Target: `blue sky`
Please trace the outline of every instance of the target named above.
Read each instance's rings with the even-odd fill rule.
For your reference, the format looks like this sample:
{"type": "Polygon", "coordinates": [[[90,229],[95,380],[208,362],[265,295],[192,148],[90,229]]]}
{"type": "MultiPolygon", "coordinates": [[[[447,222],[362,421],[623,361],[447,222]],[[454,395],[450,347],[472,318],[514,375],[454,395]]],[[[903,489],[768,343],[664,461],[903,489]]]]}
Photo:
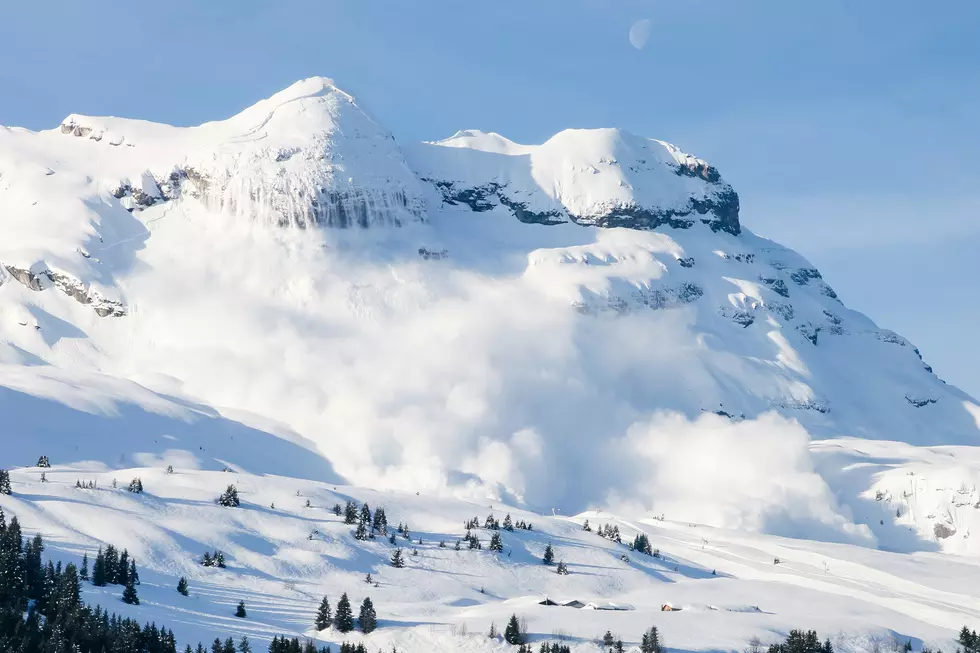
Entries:
{"type": "Polygon", "coordinates": [[[69,113],[112,114],[187,125],[224,117],[302,77],[325,74],[356,95],[402,140],[440,138],[464,127],[498,131],[518,141],[539,142],[565,127],[615,126],[670,141],[714,163],[741,194],[745,226],[798,249],[819,267],[847,304],[911,339],[943,378],[980,397],[980,126],[980,2],[966,0],[929,3],[918,0],[823,0],[805,3],[782,0],[469,0],[279,0],[171,0],[166,3],[34,0],[0,5],[0,124],[50,129],[69,113]],[[644,50],[633,49],[627,37],[631,23],[650,18],[651,36],[644,50]]]}

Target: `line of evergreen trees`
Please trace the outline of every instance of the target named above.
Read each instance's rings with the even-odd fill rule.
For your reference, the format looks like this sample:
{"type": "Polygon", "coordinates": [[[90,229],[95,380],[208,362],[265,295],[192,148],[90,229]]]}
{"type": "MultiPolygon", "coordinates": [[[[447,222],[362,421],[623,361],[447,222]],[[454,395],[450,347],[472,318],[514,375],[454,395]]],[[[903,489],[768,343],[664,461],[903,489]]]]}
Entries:
{"type": "MultiPolygon", "coordinates": [[[[108,545],[104,550],[100,546],[93,565],[91,575],[91,581],[93,585],[101,587],[111,584],[127,586],[131,583],[135,585],[139,585],[139,578],[134,559],[130,558],[128,550],[124,549],[120,554],[113,545],[108,545]]],[[[87,554],[83,561],[83,576],[88,577],[87,560],[87,554]]]]}
{"type": "Polygon", "coordinates": [[[805,631],[793,629],[789,634],[784,642],[770,645],[768,649],[768,653],[833,653],[833,648],[829,639],[821,642],[815,631],[805,631]]]}
{"type": "MultiPolygon", "coordinates": [[[[81,600],[82,575],[74,564],[43,563],[44,542],[41,535],[28,539],[24,537],[18,519],[14,516],[8,525],[4,512],[0,508],[0,651],[23,653],[178,653],[173,631],[152,623],[142,625],[134,619],[121,617],[98,606],[93,608],[81,600]]],[[[106,578],[106,584],[124,582],[128,591],[139,580],[127,551],[118,554],[110,544],[97,555],[92,575],[106,578]]],[[[270,653],[331,653],[330,647],[316,648],[310,640],[301,644],[298,638],[275,637],[269,648],[270,653]]],[[[216,637],[209,650],[199,643],[196,649],[187,644],[185,653],[253,653],[247,637],[242,637],[237,647],[231,637],[223,641],[216,637]]],[[[362,604],[358,621],[361,631],[372,632],[377,624],[373,604],[368,597],[362,604]]],[[[346,593],[338,605],[338,617],[341,623],[351,625],[344,632],[353,631],[353,619],[346,593]]],[[[340,653],[366,653],[364,646],[344,642],[339,649],[340,653]]]]}
{"type": "MultiPolygon", "coordinates": [[[[515,528],[525,530],[533,530],[533,526],[529,523],[522,521],[514,522],[508,512],[502,522],[491,513],[484,520],[482,528],[486,530],[499,530],[514,531],[515,528]]],[[[481,528],[479,519],[474,517],[464,522],[464,529],[468,531],[481,528]]]]}
{"type": "MultiPolygon", "coordinates": [[[[324,596],[314,620],[314,624],[319,632],[332,626],[342,633],[347,633],[355,630],[355,625],[351,603],[346,592],[344,592],[337,605],[335,614],[332,614],[328,597],[324,596]]],[[[366,634],[373,632],[377,627],[377,618],[375,609],[370,598],[366,597],[362,602],[357,620],[357,629],[366,634]]]]}
{"type": "Polygon", "coordinates": [[[980,637],[975,630],[973,632],[965,626],[961,629],[958,637],[957,642],[961,648],[957,649],[957,653],[980,653],[980,637]]]}
{"type": "MultiPolygon", "coordinates": [[[[99,607],[92,608],[80,601],[81,579],[76,565],[49,562],[45,565],[42,560],[44,544],[40,534],[29,540],[24,537],[17,519],[13,517],[8,525],[0,509],[0,651],[16,651],[20,653],[39,653],[51,651],[69,651],[76,653],[176,653],[176,644],[172,631],[152,624],[140,625],[137,621],[111,614],[99,607]]],[[[132,583],[132,577],[127,564],[127,577],[132,583]]]]}

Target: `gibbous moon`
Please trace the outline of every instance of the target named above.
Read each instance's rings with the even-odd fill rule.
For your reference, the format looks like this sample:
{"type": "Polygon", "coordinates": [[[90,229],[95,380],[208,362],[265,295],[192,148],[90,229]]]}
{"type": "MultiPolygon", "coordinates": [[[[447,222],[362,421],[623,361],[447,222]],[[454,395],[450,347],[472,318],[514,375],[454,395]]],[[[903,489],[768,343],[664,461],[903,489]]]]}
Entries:
{"type": "Polygon", "coordinates": [[[645,46],[650,35],[651,27],[651,21],[648,19],[642,19],[633,24],[629,32],[629,39],[632,46],[638,50],[642,50],[645,46]]]}

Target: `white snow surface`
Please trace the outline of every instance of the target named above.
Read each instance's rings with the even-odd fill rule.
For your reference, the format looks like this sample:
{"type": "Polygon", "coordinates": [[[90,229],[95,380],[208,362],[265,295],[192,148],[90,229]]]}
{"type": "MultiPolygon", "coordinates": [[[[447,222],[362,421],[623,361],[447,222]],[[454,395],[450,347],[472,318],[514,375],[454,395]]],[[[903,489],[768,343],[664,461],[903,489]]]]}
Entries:
{"type": "Polygon", "coordinates": [[[799,626],[839,635],[838,650],[867,651],[873,637],[907,637],[948,647],[951,630],[980,616],[976,579],[980,416],[978,401],[937,379],[908,341],[844,306],[809,261],[739,225],[735,193],[710,165],[666,143],[614,130],[566,130],[541,145],[520,145],[494,134],[466,130],[444,141],[400,146],[353,98],[322,77],[300,82],[229,119],[184,129],[129,119],[71,116],[51,132],[0,127],[0,413],[4,414],[0,467],[14,468],[15,497],[0,497],[0,505],[51,539],[52,555],[77,556],[105,541],[130,548],[144,569],[144,605],[131,609],[196,642],[237,628],[260,640],[279,633],[306,633],[319,596],[357,590],[367,571],[384,579],[372,590],[384,627],[370,640],[387,650],[496,650],[504,645],[475,635],[519,611],[539,639],[561,629],[580,651],[609,627],[631,642],[654,621],[674,649],[727,651],[799,626]],[[386,506],[393,521],[406,520],[426,542],[404,571],[386,567],[387,543],[356,543],[324,508],[349,496],[386,506]],[[434,548],[433,540],[455,541],[464,518],[485,515],[489,506],[535,522],[535,533],[505,534],[512,558],[434,548]],[[619,560],[622,548],[579,529],[586,517],[649,533],[668,561],[619,560]],[[634,605],[622,613],[536,606],[543,596],[634,605]],[[211,501],[233,477],[246,494],[242,510],[220,510],[211,501]],[[573,572],[561,578],[535,561],[550,539],[573,572]],[[192,559],[217,546],[234,560],[227,573],[201,569],[192,559]],[[138,474],[149,490],[142,498],[109,488],[138,474]],[[43,485],[30,465],[43,453],[56,465],[43,485]],[[192,579],[192,598],[185,600],[170,589],[180,574],[192,579]],[[230,617],[240,597],[250,606],[247,624],[230,617]],[[100,491],[75,490],[75,479],[99,478],[100,491]],[[685,610],[661,615],[663,602],[685,610]]]}

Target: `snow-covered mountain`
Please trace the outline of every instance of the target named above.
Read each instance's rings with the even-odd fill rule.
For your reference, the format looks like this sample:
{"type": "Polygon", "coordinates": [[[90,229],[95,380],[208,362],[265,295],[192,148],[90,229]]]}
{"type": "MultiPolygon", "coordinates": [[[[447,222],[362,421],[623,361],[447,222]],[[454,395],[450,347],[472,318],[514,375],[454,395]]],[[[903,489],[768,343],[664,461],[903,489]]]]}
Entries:
{"type": "MultiPolygon", "coordinates": [[[[980,405],[936,377],[910,342],[847,307],[805,258],[744,228],[736,192],[711,165],[666,143],[611,129],[563,131],[540,145],[520,145],[496,134],[465,130],[444,141],[401,145],[352,98],[325,78],[303,80],[227,120],[183,128],[126,119],[71,116],[49,132],[0,127],[0,401],[17,438],[2,464],[28,464],[42,447],[67,463],[91,457],[113,466],[184,450],[205,470],[235,462],[250,471],[309,476],[316,464],[348,482],[376,488],[499,500],[568,511],[607,506],[736,528],[888,546],[897,518],[870,523],[860,516],[877,477],[846,482],[820,465],[810,439],[857,438],[922,446],[975,445],[980,439],[980,405]],[[218,434],[272,444],[277,456],[246,455],[236,443],[206,448],[197,441],[218,434]],[[302,449],[303,469],[278,465],[288,446],[302,449]]],[[[919,534],[902,548],[934,547],[937,522],[960,535],[940,539],[943,549],[968,552],[972,507],[939,512],[925,508],[910,526],[919,534]]],[[[969,466],[950,473],[975,495],[977,469],[969,466]]]]}
{"type": "MultiPolygon", "coordinates": [[[[535,640],[564,639],[578,651],[606,650],[590,641],[609,628],[632,646],[654,621],[673,649],[734,650],[756,635],[766,643],[793,627],[817,627],[840,651],[862,653],[899,640],[949,647],[953,628],[980,620],[974,557],[980,550],[970,531],[980,525],[980,403],[936,377],[910,342],[845,306],[817,269],[797,253],[750,232],[741,220],[738,195],[713,166],[666,143],[612,129],[563,131],[540,145],[520,145],[492,132],[463,131],[444,141],[401,145],[351,97],[325,78],[301,81],[229,119],[183,128],[126,119],[72,115],[52,131],[0,127],[0,468],[12,469],[13,496],[0,495],[0,508],[46,538],[50,557],[74,560],[106,543],[128,548],[141,564],[143,605],[112,608],[173,627],[181,643],[245,633],[259,644],[282,632],[336,643],[348,637],[311,630],[311,615],[323,594],[373,594],[383,626],[366,641],[385,650],[507,650],[482,632],[520,612],[535,640]],[[381,506],[423,539],[405,569],[392,569],[386,540],[357,541],[328,508],[349,498],[381,506]],[[490,511],[533,522],[536,530],[504,533],[505,552],[453,550],[464,520],[490,511]],[[627,539],[644,532],[664,556],[651,559],[582,529],[584,519],[617,525],[627,539]],[[538,604],[545,596],[634,609],[584,611],[538,604]],[[242,492],[241,508],[219,508],[212,499],[230,482],[242,492]],[[538,562],[548,542],[570,566],[566,577],[538,562]],[[194,561],[213,548],[227,553],[229,570],[204,569],[194,561]],[[146,495],[131,495],[111,483],[143,478],[146,495]],[[190,598],[171,591],[180,575],[191,579],[190,598]],[[248,622],[230,616],[239,599],[250,606],[248,622]],[[52,469],[31,469],[41,454],[50,457],[52,469]],[[683,610],[661,617],[664,603],[683,610]]],[[[86,587],[87,600],[106,603],[114,590],[86,587]]]]}

